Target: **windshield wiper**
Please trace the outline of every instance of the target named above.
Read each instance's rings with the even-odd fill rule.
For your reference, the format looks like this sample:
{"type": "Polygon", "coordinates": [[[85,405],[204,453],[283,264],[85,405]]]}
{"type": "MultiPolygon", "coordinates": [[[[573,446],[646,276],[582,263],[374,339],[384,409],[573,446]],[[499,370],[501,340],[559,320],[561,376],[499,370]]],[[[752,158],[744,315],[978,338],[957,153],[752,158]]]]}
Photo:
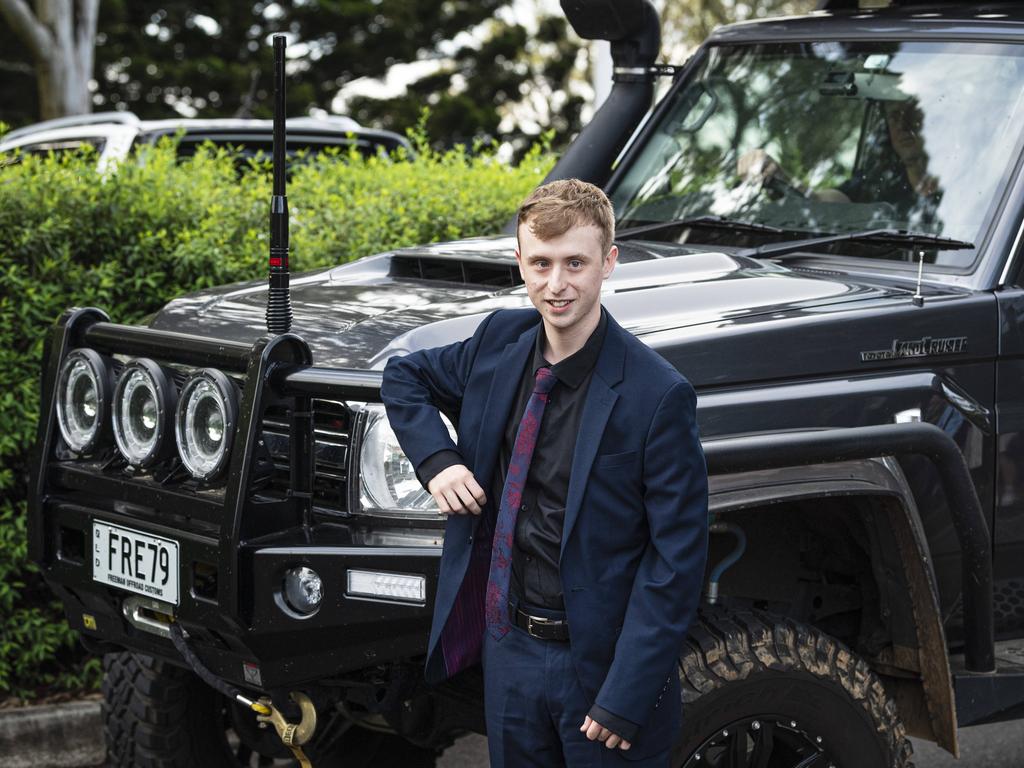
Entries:
{"type": "Polygon", "coordinates": [[[839,234],[830,234],[818,237],[768,244],[738,251],[733,255],[747,257],[783,256],[797,252],[809,250],[818,246],[847,241],[888,243],[913,249],[919,247],[947,250],[974,248],[974,243],[925,233],[891,229],[879,229],[839,234]]]}
{"type": "Polygon", "coordinates": [[[668,229],[679,227],[702,227],[712,229],[724,229],[748,232],[759,232],[775,234],[785,233],[787,230],[772,226],[753,222],[745,222],[714,215],[704,215],[695,217],[669,220],[624,229],[616,233],[616,239],[628,239],[668,229]]]}

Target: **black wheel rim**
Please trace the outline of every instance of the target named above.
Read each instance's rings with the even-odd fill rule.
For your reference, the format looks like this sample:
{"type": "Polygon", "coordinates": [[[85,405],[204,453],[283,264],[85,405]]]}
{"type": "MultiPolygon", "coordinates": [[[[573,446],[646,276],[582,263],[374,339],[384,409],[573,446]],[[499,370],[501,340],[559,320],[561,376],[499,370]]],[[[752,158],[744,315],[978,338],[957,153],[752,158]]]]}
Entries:
{"type": "Polygon", "coordinates": [[[681,768],[841,768],[838,759],[829,753],[828,745],[823,736],[803,729],[797,721],[779,715],[763,715],[733,721],[707,738],[686,759],[681,768]]]}

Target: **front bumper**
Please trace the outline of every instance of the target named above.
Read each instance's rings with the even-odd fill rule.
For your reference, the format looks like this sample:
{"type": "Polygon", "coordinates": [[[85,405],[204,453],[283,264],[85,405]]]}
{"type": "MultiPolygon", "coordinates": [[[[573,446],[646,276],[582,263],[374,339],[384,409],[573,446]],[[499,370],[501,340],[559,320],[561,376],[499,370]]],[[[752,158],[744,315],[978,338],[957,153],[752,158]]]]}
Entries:
{"type": "MultiPolygon", "coordinates": [[[[90,541],[97,521],[176,541],[179,555],[179,605],[162,607],[187,633],[190,646],[213,673],[241,687],[269,689],[340,679],[352,672],[421,656],[426,650],[441,551],[442,529],[405,521],[377,520],[316,507],[317,459],[313,398],[372,401],[379,398],[379,373],[312,368],[308,347],[293,334],[260,340],[252,347],[108,323],[101,311],[69,310],[54,329],[45,356],[42,405],[29,508],[29,549],[45,578],[63,601],[70,625],[95,649],[123,648],[182,662],[169,639],[126,616],[125,601],[136,593],[94,580],[90,541]],[[174,471],[131,474],[100,459],[67,458],[53,416],[59,365],[70,348],[87,346],[110,355],[147,356],[167,364],[216,367],[243,376],[239,418],[227,478],[220,487],[206,488],[178,481],[174,471]],[[425,590],[422,600],[374,599],[348,594],[348,574],[352,569],[423,577],[425,590]],[[256,455],[263,444],[264,421],[273,408],[276,420],[285,412],[290,450],[280,484],[268,483],[256,455]],[[282,595],[285,572],[300,565],[314,569],[323,580],[323,600],[316,611],[304,617],[289,609],[282,595]]],[[[354,472],[354,457],[348,452],[348,472],[354,472]]]]}
{"type": "Polygon", "coordinates": [[[126,512],[114,502],[83,505],[81,498],[54,496],[47,500],[44,511],[48,524],[47,550],[54,554],[42,574],[64,603],[69,623],[89,641],[106,643],[180,662],[180,657],[169,640],[133,625],[124,615],[124,602],[136,594],[94,581],[89,553],[81,544],[90,540],[93,520],[115,524],[178,541],[180,554],[180,604],[173,608],[174,617],[188,633],[190,645],[213,673],[238,685],[252,687],[256,679],[267,689],[315,682],[390,661],[415,658],[426,651],[440,556],[440,546],[366,546],[367,538],[410,537],[409,529],[365,531],[345,524],[319,524],[300,537],[290,533],[269,537],[258,545],[246,545],[241,554],[236,582],[247,585],[243,602],[246,623],[231,621],[219,607],[209,565],[217,562],[217,539],[126,512]],[[425,576],[427,600],[420,602],[374,600],[347,594],[347,572],[352,569],[425,576]],[[323,578],[323,602],[315,613],[301,618],[282,603],[283,573],[296,566],[309,566],[323,578]]]}

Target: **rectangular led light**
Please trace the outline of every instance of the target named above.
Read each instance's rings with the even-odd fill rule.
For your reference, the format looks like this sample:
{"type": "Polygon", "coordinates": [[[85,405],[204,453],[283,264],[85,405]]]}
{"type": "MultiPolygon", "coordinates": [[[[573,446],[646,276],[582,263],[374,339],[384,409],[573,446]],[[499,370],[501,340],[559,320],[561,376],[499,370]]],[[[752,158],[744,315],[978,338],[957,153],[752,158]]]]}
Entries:
{"type": "Polygon", "coordinates": [[[349,570],[347,594],[351,596],[424,603],[426,595],[425,576],[420,576],[373,571],[349,570]]]}

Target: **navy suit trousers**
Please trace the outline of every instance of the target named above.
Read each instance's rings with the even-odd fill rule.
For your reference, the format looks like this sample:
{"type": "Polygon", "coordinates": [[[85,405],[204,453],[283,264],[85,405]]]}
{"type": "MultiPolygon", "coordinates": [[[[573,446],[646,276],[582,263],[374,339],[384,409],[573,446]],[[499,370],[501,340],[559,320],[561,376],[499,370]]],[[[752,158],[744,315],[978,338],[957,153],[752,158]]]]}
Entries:
{"type": "MultiPolygon", "coordinates": [[[[592,704],[583,692],[573,664],[569,643],[534,638],[514,625],[500,642],[485,632],[483,659],[485,691],[485,711],[491,768],[599,768],[604,766],[665,768],[669,766],[671,742],[678,734],[678,729],[665,729],[663,748],[642,759],[628,759],[622,749],[608,749],[601,741],[591,741],[579,730],[592,704]]],[[[647,743],[647,752],[654,745],[647,743]]]]}

